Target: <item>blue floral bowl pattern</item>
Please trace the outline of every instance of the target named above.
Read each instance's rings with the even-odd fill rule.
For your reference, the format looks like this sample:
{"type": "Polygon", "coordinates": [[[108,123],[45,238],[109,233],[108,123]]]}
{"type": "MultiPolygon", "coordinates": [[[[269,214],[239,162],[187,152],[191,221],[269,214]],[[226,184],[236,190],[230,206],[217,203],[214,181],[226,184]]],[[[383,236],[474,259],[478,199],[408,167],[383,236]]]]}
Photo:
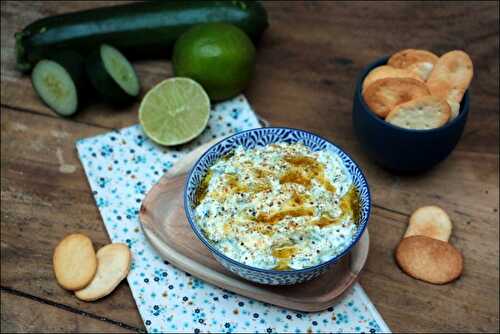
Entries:
{"type": "Polygon", "coordinates": [[[262,284],[279,285],[288,285],[303,282],[318,276],[326,271],[348,253],[361,237],[368,223],[371,206],[371,201],[369,189],[366,179],[359,167],[342,149],[325,139],[317,135],[303,130],[288,128],[259,128],[241,132],[224,139],[207,150],[194,165],[187,178],[184,193],[184,205],[187,218],[195,234],[208,248],[217,260],[226,268],[232,272],[248,280],[262,284]],[[200,183],[211,165],[221,157],[227,154],[240,145],[248,149],[284,142],[289,143],[302,143],[314,151],[328,150],[338,155],[342,160],[353,181],[354,185],[359,193],[360,205],[360,212],[357,231],[351,244],[341,253],[330,260],[315,266],[303,269],[283,271],[262,269],[249,266],[236,261],[226,256],[214,247],[205,236],[194,220],[195,193],[200,183]]]}

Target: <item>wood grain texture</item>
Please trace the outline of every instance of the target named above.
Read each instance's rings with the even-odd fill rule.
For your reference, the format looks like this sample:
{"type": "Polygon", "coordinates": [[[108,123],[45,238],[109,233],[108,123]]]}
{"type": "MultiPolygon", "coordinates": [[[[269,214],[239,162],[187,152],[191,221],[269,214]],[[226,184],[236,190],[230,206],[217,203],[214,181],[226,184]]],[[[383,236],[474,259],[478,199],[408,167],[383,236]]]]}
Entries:
{"type": "Polygon", "coordinates": [[[71,293],[64,290],[56,283],[52,267],[52,253],[58,242],[69,233],[78,232],[86,234],[93,240],[95,250],[110,242],[93,199],[82,168],[75,153],[74,141],[79,138],[98,134],[104,130],[54,118],[14,111],[2,107],[1,112],[1,249],[2,253],[1,286],[10,288],[96,314],[100,314],[135,327],[144,328],[126,281],[122,282],[115,291],[102,302],[86,303],[78,300],[71,293]]]}
{"type": "MultiPolygon", "coordinates": [[[[498,5],[447,4],[433,5],[388,4],[309,2],[268,2],[267,6],[269,14],[270,26],[258,47],[256,76],[246,92],[250,101],[257,111],[275,125],[301,124],[301,127],[312,130],[324,135],[352,139],[350,115],[356,75],[364,66],[385,54],[390,54],[404,48],[427,48],[439,55],[453,49],[461,48],[469,53],[474,63],[475,73],[471,90],[471,113],[463,139],[459,144],[459,149],[496,153],[495,144],[498,140],[498,28],[498,5]],[[408,25],[408,18],[412,18],[412,25],[408,25]],[[330,122],[318,122],[319,118],[330,122]]],[[[90,2],[61,2],[56,5],[52,2],[12,2],[2,3],[2,103],[12,107],[19,107],[53,115],[52,111],[42,105],[31,88],[29,78],[16,72],[13,34],[35,19],[44,16],[103,5],[90,2]]],[[[113,128],[120,128],[137,122],[137,104],[113,114],[104,103],[89,107],[73,119],[113,128]]],[[[144,92],[166,77],[172,75],[171,64],[166,60],[135,62],[144,92]]]]}
{"type": "MultiPolygon", "coordinates": [[[[254,109],[274,125],[293,126],[316,132],[334,141],[347,150],[360,165],[368,178],[375,206],[370,224],[371,250],[361,283],[393,331],[499,331],[499,212],[499,157],[498,147],[499,62],[498,2],[456,3],[283,2],[266,2],[271,24],[258,47],[256,75],[246,93],[254,109]],[[351,112],[355,78],[362,67],[381,56],[408,47],[429,49],[438,54],[454,49],[462,49],[470,53],[476,72],[472,82],[470,117],[458,146],[448,159],[429,172],[417,175],[393,175],[374,164],[363,154],[354,137],[351,126],[351,112]],[[408,217],[417,206],[437,204],[448,212],[454,225],[451,242],[464,253],[465,273],[457,282],[443,286],[433,286],[411,279],[398,269],[393,258],[393,251],[406,228],[408,217]]],[[[35,19],[48,15],[110,4],[105,2],[9,2],[1,2],[1,246],[1,286],[10,288],[139,328],[143,327],[126,283],[122,283],[112,295],[97,303],[79,302],[57,286],[53,278],[50,258],[53,247],[67,233],[78,231],[88,234],[98,247],[107,243],[108,239],[74,148],[74,140],[137,123],[137,104],[123,110],[112,110],[105,104],[90,106],[71,119],[57,118],[34,94],[29,79],[15,71],[13,33],[35,19]]],[[[170,63],[166,60],[135,62],[144,91],[172,74],[170,63]]],[[[7,328],[22,332],[22,322],[33,322],[33,327],[53,329],[40,308],[31,307],[35,315],[17,312],[14,303],[5,303],[2,292],[2,319],[11,317],[21,324],[7,328]]],[[[77,318],[60,324],[59,331],[79,331],[77,318]]]]}
{"type": "Polygon", "coordinates": [[[129,333],[136,331],[132,329],[122,327],[75,312],[71,312],[51,305],[45,304],[35,300],[2,291],[0,296],[1,300],[1,333],[28,332],[50,333],[67,332],[104,333],[129,333]]]}

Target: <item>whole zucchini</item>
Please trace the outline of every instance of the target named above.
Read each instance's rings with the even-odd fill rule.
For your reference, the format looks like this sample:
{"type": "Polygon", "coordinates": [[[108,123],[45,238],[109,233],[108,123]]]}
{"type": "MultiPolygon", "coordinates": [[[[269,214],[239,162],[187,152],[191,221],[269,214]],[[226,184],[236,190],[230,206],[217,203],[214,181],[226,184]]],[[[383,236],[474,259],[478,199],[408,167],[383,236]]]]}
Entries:
{"type": "Polygon", "coordinates": [[[101,44],[106,43],[113,45],[128,56],[136,58],[151,58],[161,55],[165,57],[170,55],[175,41],[185,31],[195,24],[211,22],[226,22],[234,24],[243,30],[255,41],[259,38],[268,25],[267,14],[262,5],[255,1],[231,1],[172,0],[168,1],[160,1],[142,2],[94,9],[43,18],[32,23],[16,34],[16,54],[17,68],[22,71],[29,71],[36,62],[62,50],[67,49],[73,50],[85,55],[98,48],[101,44]]]}

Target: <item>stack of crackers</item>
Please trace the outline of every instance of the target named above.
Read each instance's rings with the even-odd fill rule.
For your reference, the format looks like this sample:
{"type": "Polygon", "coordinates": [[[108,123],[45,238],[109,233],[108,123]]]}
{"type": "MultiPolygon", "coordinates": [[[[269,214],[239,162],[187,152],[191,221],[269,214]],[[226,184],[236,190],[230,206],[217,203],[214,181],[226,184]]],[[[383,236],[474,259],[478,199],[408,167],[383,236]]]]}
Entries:
{"type": "Polygon", "coordinates": [[[410,129],[434,129],[442,126],[458,116],[462,99],[471,82],[473,75],[473,65],[471,59],[465,52],[458,50],[451,51],[439,57],[430,51],[414,49],[407,49],[398,52],[391,56],[386,65],[377,67],[370,72],[364,80],[362,90],[364,100],[374,113],[388,122],[399,127],[410,129]]]}
{"type": "Polygon", "coordinates": [[[461,253],[453,246],[448,242],[452,231],[452,223],[446,212],[437,206],[426,206],[418,209],[412,214],[407,230],[403,238],[397,247],[395,253],[396,261],[404,272],[413,277],[434,284],[444,284],[452,281],[459,277],[463,270],[463,258],[461,253]]]}
{"type": "Polygon", "coordinates": [[[76,297],[85,301],[94,301],[103,297],[111,293],[128,274],[131,262],[131,253],[127,245],[120,243],[109,244],[99,249],[96,254],[91,240],[86,236],[82,234],[71,234],[64,238],[56,247],[53,256],[54,273],[59,284],[66,289],[74,292],[76,297]]]}

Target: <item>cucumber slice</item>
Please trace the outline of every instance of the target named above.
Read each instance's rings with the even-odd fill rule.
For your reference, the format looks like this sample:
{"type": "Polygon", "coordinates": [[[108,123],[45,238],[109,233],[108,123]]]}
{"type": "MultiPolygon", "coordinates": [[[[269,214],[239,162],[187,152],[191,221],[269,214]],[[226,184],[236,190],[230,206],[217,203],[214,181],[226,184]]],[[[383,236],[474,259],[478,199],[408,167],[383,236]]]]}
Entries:
{"type": "Polygon", "coordinates": [[[132,66],[124,56],[116,49],[108,45],[101,45],[101,57],[104,63],[104,66],[106,70],[120,87],[128,94],[132,96],[138,96],[140,88],[139,81],[132,66]]]}
{"type": "Polygon", "coordinates": [[[32,85],[39,96],[50,108],[60,115],[67,116],[74,114],[78,108],[78,97],[76,85],[69,71],[59,63],[51,60],[41,60],[34,68],[31,79],[32,79],[32,85]]]}
{"type": "Polygon", "coordinates": [[[140,83],[133,67],[127,59],[116,49],[109,45],[103,44],[94,52],[88,58],[86,64],[87,73],[91,83],[101,96],[106,100],[115,104],[124,104],[132,101],[139,95],[140,89],[140,83]]]}

